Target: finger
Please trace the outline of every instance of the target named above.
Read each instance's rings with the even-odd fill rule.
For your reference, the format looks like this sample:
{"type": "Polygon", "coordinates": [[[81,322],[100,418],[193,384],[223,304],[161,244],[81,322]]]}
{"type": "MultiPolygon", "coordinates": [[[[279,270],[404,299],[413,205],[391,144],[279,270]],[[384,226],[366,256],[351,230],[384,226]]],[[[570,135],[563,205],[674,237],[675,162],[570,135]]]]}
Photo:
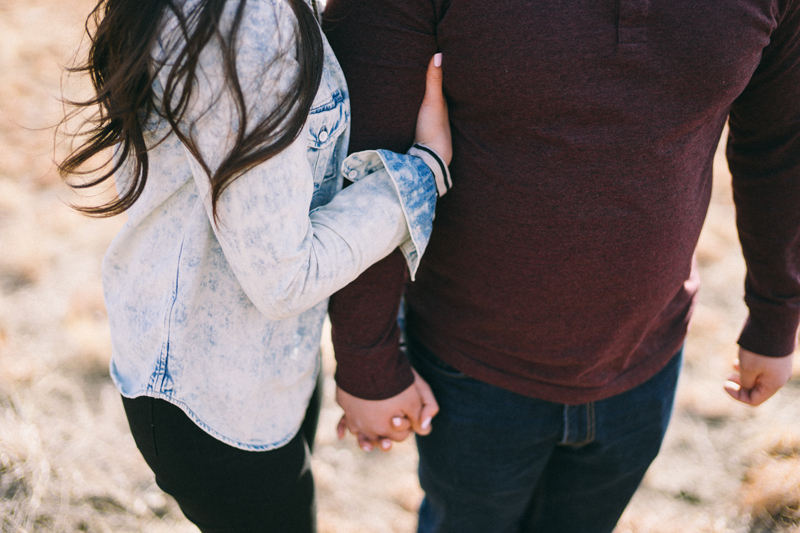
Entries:
{"type": "Polygon", "coordinates": [[[439,106],[443,106],[445,101],[444,99],[442,86],[443,82],[443,72],[441,67],[442,61],[442,53],[437,53],[431,59],[429,63],[426,75],[426,88],[423,100],[422,105],[439,106]]]}
{"type": "Polygon", "coordinates": [[[426,86],[422,102],[418,113],[415,131],[415,142],[426,146],[434,151],[441,159],[445,166],[450,164],[452,156],[452,146],[447,103],[443,93],[443,77],[441,65],[441,54],[437,54],[430,60],[426,74],[426,86]]]}
{"type": "Polygon", "coordinates": [[[724,390],[732,397],[738,401],[747,404],[751,404],[751,391],[742,387],[741,378],[738,373],[731,373],[727,378],[723,386],[724,390]]]}
{"type": "Polygon", "coordinates": [[[411,422],[407,416],[401,411],[401,413],[392,417],[390,421],[391,429],[383,434],[382,438],[386,438],[396,442],[400,442],[406,439],[411,434],[412,428],[411,422]]]}
{"type": "Polygon", "coordinates": [[[391,424],[392,432],[408,432],[411,427],[411,422],[408,417],[401,413],[400,415],[394,416],[391,420],[391,424]]]}
{"type": "Polygon", "coordinates": [[[757,384],[760,373],[756,371],[749,368],[745,365],[744,367],[739,368],[740,383],[743,389],[749,390],[754,388],[757,384]]]}
{"type": "Polygon", "coordinates": [[[421,423],[420,424],[420,430],[418,433],[421,435],[425,435],[429,434],[432,428],[432,422],[433,418],[438,411],[438,403],[432,406],[429,404],[424,404],[420,416],[421,423]]]}
{"type": "Polygon", "coordinates": [[[404,405],[403,409],[407,419],[409,420],[410,425],[409,430],[418,433],[423,431],[421,427],[422,420],[420,416],[422,412],[423,405],[420,397],[415,387],[413,390],[415,398],[404,405]]]}
{"type": "Polygon", "coordinates": [[[381,438],[380,441],[380,449],[385,452],[390,450],[392,446],[392,442],[390,439],[386,438],[381,438]]]}
{"type": "Polygon", "coordinates": [[[337,425],[337,435],[339,440],[343,439],[347,428],[347,423],[345,414],[344,416],[343,414],[340,420],[337,425]]]}
{"type": "Polygon", "coordinates": [[[364,451],[369,452],[373,450],[374,446],[368,437],[362,434],[357,434],[357,440],[359,445],[364,451]]]}
{"type": "Polygon", "coordinates": [[[369,443],[369,450],[365,451],[370,451],[373,449],[381,447],[381,440],[385,438],[374,433],[367,431],[358,432],[359,444],[363,449],[363,443],[369,443]]]}
{"type": "Polygon", "coordinates": [[[435,415],[439,413],[439,407],[431,388],[423,378],[414,370],[413,371],[415,378],[415,386],[421,398],[422,406],[419,417],[420,422],[420,426],[417,434],[426,435],[430,433],[432,420],[435,415]]]}
{"type": "Polygon", "coordinates": [[[346,422],[347,428],[350,433],[356,436],[360,447],[366,451],[370,451],[374,448],[378,446],[378,435],[369,431],[365,431],[362,427],[354,423],[345,415],[344,417],[346,422]],[[369,446],[365,447],[365,442],[369,446]]]}
{"type": "Polygon", "coordinates": [[[739,401],[745,401],[741,399],[743,398],[744,392],[738,382],[729,379],[724,383],[723,387],[726,392],[733,398],[739,401]]]}
{"type": "Polygon", "coordinates": [[[774,387],[765,386],[759,383],[756,387],[749,391],[749,399],[748,403],[753,406],[757,406],[759,405],[771,397],[778,389],[774,387]]]}
{"type": "Polygon", "coordinates": [[[399,432],[394,432],[386,437],[390,439],[395,442],[401,442],[405,440],[410,435],[413,433],[413,427],[409,426],[407,430],[399,432]]]}
{"type": "Polygon", "coordinates": [[[735,359],[733,363],[733,367],[736,372],[739,372],[740,370],[740,362],[738,358],[736,359],[735,359]]]}
{"type": "Polygon", "coordinates": [[[726,391],[730,394],[737,398],[742,389],[740,384],[734,381],[729,379],[730,380],[726,380],[723,386],[726,391]]]}

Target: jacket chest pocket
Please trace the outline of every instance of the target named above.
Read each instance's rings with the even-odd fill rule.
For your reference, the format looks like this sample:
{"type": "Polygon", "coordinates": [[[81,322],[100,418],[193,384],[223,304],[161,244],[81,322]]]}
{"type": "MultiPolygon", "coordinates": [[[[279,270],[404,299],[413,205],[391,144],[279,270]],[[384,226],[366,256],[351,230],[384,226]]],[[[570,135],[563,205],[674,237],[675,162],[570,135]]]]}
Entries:
{"type": "Polygon", "coordinates": [[[329,191],[328,182],[335,186],[337,174],[336,153],[337,141],[347,126],[347,115],[344,97],[340,91],[336,90],[327,94],[321,101],[315,101],[307,120],[308,144],[307,155],[309,164],[312,172],[314,185],[314,200],[328,200],[328,192],[332,194],[336,191],[329,191]]]}

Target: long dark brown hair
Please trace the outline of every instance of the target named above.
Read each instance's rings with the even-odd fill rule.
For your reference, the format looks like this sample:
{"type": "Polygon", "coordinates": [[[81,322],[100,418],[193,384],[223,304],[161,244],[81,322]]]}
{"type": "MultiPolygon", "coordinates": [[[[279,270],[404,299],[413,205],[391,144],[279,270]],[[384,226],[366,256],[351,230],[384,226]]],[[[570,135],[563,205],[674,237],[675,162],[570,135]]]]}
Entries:
{"type": "Polygon", "coordinates": [[[296,49],[300,70],[290,89],[280,96],[278,104],[268,115],[250,129],[245,102],[236,68],[236,39],[247,0],[239,0],[232,25],[224,35],[219,24],[227,0],[201,0],[187,13],[182,10],[182,0],[100,0],[87,20],[86,29],[91,43],[86,63],[70,70],[91,76],[96,95],[89,99],[70,103],[75,106],[73,115],[87,108],[97,111],[80,136],[83,141],[59,166],[62,176],[73,189],[87,189],[104,183],[125,165],[132,165],[132,177],[115,199],[98,206],[74,206],[89,216],[106,217],[120,214],[132,206],[142,194],[148,177],[149,163],[144,128],[154,113],[163,117],[209,175],[214,219],[220,194],[241,174],[279,153],[295,140],[302,129],[320,82],[323,58],[322,40],[315,15],[303,0],[287,0],[297,18],[296,49]],[[197,78],[197,69],[200,52],[215,37],[220,43],[227,86],[235,103],[239,122],[232,148],[216,170],[209,168],[189,133],[193,128],[179,125],[184,118],[197,78]],[[155,101],[152,84],[161,66],[155,63],[151,56],[164,16],[168,8],[177,16],[184,44],[170,56],[171,66],[160,105],[155,101]],[[96,156],[106,154],[108,149],[116,150],[116,156],[90,168],[85,168],[96,156]]]}

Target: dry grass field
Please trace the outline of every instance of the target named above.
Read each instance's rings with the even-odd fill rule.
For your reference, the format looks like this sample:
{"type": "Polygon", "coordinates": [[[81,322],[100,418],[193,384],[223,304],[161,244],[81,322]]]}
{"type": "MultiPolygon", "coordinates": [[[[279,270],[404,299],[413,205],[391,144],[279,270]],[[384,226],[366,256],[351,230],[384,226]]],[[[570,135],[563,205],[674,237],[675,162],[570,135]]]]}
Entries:
{"type": "MultiPolygon", "coordinates": [[[[90,220],[74,214],[65,204],[75,198],[60,182],[51,160],[64,152],[54,141],[53,128],[63,113],[59,98],[63,91],[80,91],[82,84],[63,80],[62,70],[78,48],[84,19],[92,4],[87,0],[1,0],[0,5],[0,524],[3,533],[52,532],[194,532],[170,498],[159,491],[128,433],[119,398],[107,375],[109,341],[99,278],[101,257],[121,220],[90,220]]],[[[688,344],[675,415],[663,449],[617,529],[617,533],[723,533],[800,532],[800,380],[794,380],[759,410],[735,404],[721,389],[735,351],[734,342],[746,312],[741,301],[744,270],[735,233],[729,180],[723,158],[717,160],[712,208],[697,253],[704,284],[688,344]]],[[[415,512],[422,496],[416,477],[416,452],[412,440],[395,446],[391,453],[363,453],[351,438],[337,442],[334,429],[340,413],[332,400],[333,384],[330,376],[313,465],[319,489],[320,529],[322,533],[409,533],[415,530],[415,512]]],[[[332,376],[333,360],[330,345],[324,344],[325,371],[332,376]]]]}

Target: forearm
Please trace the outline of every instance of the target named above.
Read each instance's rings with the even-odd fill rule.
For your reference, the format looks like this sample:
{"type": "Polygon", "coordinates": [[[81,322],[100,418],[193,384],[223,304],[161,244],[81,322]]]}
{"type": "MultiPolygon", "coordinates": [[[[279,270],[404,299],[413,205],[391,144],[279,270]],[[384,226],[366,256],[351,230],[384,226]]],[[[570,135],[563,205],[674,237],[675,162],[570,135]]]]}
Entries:
{"type": "MultiPolygon", "coordinates": [[[[413,158],[426,175],[424,187],[414,176],[399,172],[391,177],[376,154],[369,154],[370,164],[358,166],[358,181],[327,204],[308,213],[311,196],[301,176],[308,173],[303,152],[299,154],[283,153],[238,179],[223,194],[218,205],[220,223],[212,226],[226,259],[245,293],[257,308],[268,318],[278,320],[303,312],[350,282],[370,265],[387,255],[400,244],[414,267],[427,242],[436,194],[432,176],[420,159],[413,158]]],[[[206,182],[200,168],[193,168],[200,194],[207,197],[206,182]]],[[[205,208],[211,218],[211,208],[207,200],[205,208]]]]}
{"type": "Polygon", "coordinates": [[[797,177],[783,179],[766,179],[762,182],[748,183],[740,179],[735,182],[735,195],[737,199],[737,223],[747,266],[747,276],[745,284],[745,300],[749,309],[749,316],[738,343],[744,348],[759,354],[775,357],[785,356],[793,352],[796,345],[796,334],[800,318],[800,216],[797,206],[800,201],[800,168],[797,177]]]}
{"type": "Polygon", "coordinates": [[[407,358],[399,350],[399,328],[397,322],[398,309],[403,289],[406,270],[402,255],[396,250],[386,258],[372,266],[355,281],[331,297],[329,311],[332,327],[332,338],[338,363],[335,377],[338,385],[347,392],[360,398],[374,400],[389,398],[403,391],[414,381],[407,358]]]}
{"type": "MultiPolygon", "coordinates": [[[[434,12],[430,1],[407,1],[329,0],[325,13],[326,33],[345,73],[351,97],[352,128],[349,148],[354,151],[382,147],[398,151],[406,151],[413,144],[417,112],[424,93],[426,64],[436,49],[434,12]]],[[[399,253],[395,252],[369,269],[356,280],[332,297],[329,310],[333,329],[333,341],[338,363],[336,378],[340,387],[354,396],[374,400],[388,398],[407,388],[413,381],[409,363],[398,347],[399,332],[397,315],[406,275],[406,268],[399,253]]]]}
{"type": "Polygon", "coordinates": [[[744,91],[734,103],[730,116],[730,133],[727,154],[733,180],[734,198],[737,210],[737,223],[744,256],[747,264],[746,299],[750,315],[739,342],[742,347],[754,353],[775,357],[785,356],[794,350],[800,314],[800,211],[797,207],[800,203],[800,6],[790,3],[762,56],[761,63],[744,91]]]}

